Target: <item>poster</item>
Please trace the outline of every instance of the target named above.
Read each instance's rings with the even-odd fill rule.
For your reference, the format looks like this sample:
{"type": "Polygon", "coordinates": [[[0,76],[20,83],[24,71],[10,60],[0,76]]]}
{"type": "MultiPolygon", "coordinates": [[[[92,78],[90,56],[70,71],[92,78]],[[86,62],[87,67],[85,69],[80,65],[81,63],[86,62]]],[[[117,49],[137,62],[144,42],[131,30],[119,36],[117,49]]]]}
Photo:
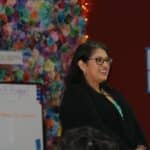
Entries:
{"type": "Polygon", "coordinates": [[[37,99],[37,86],[33,84],[18,84],[0,83],[0,136],[0,149],[3,150],[43,150],[43,131],[42,114],[42,110],[41,105],[37,99]]]}

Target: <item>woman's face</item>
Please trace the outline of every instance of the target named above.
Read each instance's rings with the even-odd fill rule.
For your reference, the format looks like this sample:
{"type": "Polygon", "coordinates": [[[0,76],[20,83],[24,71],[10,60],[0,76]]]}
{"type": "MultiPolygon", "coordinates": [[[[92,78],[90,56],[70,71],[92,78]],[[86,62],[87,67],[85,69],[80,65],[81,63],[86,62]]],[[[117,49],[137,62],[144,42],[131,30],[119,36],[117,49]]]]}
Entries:
{"type": "Polygon", "coordinates": [[[111,63],[111,59],[103,49],[99,48],[97,49],[96,49],[94,53],[90,56],[89,60],[82,66],[82,70],[87,81],[99,84],[100,83],[103,81],[107,80],[107,79],[109,72],[111,63]]]}

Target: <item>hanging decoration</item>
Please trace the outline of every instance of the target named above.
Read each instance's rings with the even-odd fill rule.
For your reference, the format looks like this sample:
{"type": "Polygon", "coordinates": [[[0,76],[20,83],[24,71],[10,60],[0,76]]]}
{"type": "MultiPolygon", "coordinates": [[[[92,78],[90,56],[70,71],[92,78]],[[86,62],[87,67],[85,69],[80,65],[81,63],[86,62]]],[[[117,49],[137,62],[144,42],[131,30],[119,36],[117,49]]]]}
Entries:
{"type": "Polygon", "coordinates": [[[89,9],[89,4],[88,0],[0,0],[0,51],[17,51],[22,52],[23,58],[23,65],[10,65],[0,64],[0,81],[7,82],[33,82],[38,83],[43,85],[43,90],[44,94],[42,98],[41,103],[44,108],[44,123],[46,130],[47,150],[51,149],[51,146],[55,143],[58,136],[60,136],[60,127],[58,110],[60,103],[64,86],[63,81],[69,65],[73,54],[78,45],[85,41],[89,37],[86,34],[86,26],[88,19],[89,9]]]}

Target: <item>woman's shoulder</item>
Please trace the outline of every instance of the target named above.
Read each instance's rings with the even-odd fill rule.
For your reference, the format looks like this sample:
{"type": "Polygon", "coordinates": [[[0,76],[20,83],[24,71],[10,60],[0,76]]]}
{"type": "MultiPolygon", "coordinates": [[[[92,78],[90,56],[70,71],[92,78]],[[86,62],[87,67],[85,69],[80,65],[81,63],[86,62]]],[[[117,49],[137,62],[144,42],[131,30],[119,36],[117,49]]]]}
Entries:
{"type": "Polygon", "coordinates": [[[108,92],[109,94],[114,95],[121,97],[124,97],[121,91],[115,87],[112,86],[108,84],[104,86],[104,90],[108,92]]]}
{"type": "Polygon", "coordinates": [[[85,90],[80,86],[76,84],[77,85],[72,85],[67,88],[64,92],[62,99],[61,106],[62,107],[60,108],[65,107],[66,110],[66,106],[70,111],[72,111],[78,107],[78,110],[82,111],[83,107],[85,107],[87,103],[87,101],[86,101],[88,97],[87,95],[87,91],[86,93],[85,90]]]}
{"type": "Polygon", "coordinates": [[[83,93],[85,90],[85,89],[82,84],[73,84],[69,86],[65,89],[64,93],[68,93],[75,94],[83,93]]]}
{"type": "Polygon", "coordinates": [[[117,88],[110,86],[112,87],[108,86],[106,89],[106,90],[115,100],[124,105],[127,105],[128,107],[128,103],[122,91],[117,88]]]}

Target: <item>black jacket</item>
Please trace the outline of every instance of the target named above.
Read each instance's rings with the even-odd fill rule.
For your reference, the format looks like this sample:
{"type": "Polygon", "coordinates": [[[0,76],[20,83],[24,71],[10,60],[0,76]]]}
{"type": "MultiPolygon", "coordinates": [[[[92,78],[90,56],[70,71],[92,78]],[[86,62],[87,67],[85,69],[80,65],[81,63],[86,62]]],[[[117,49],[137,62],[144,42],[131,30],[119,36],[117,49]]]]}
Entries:
{"type": "Polygon", "coordinates": [[[83,81],[83,83],[71,86],[70,87],[70,88],[65,91],[64,95],[60,109],[60,117],[63,129],[63,133],[64,132],[69,129],[76,128],[84,126],[88,126],[96,128],[104,131],[109,133],[110,134],[114,135],[123,141],[129,148],[133,149],[137,147],[137,145],[147,145],[147,143],[144,136],[142,131],[137,122],[133,113],[126,102],[121,94],[115,90],[107,87],[105,89],[114,99],[120,106],[123,112],[124,117],[123,120],[117,110],[112,103],[108,101],[104,95],[98,93],[85,83],[83,81]]]}

